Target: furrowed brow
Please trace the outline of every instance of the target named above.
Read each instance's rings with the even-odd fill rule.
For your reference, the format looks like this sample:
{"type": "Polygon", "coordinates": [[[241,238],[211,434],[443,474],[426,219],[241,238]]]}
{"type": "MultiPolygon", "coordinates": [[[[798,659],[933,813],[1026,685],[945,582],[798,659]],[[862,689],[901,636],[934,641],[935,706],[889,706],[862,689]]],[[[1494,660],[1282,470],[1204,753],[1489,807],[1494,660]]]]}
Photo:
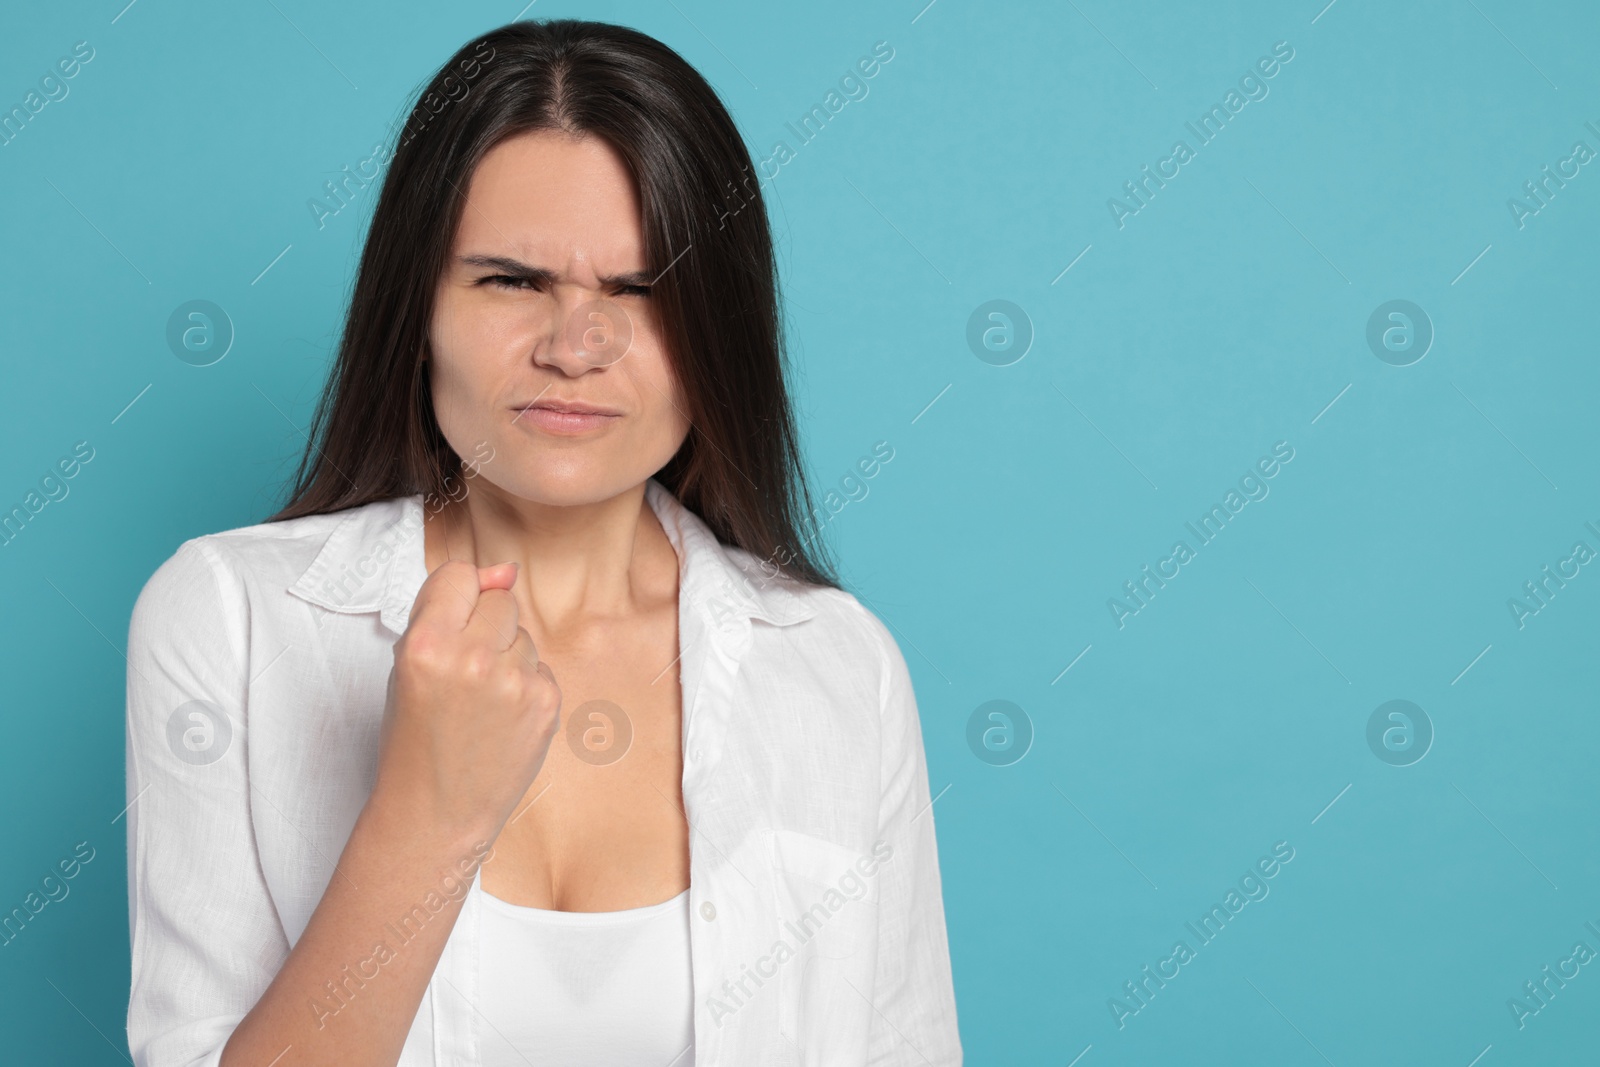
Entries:
{"type": "MultiPolygon", "coordinates": [[[[556,273],[546,268],[532,266],[510,257],[475,255],[464,255],[457,258],[465,266],[489,269],[505,275],[552,285],[557,279],[556,273]]],[[[653,283],[653,276],[647,271],[631,271],[613,275],[603,275],[599,277],[601,284],[609,286],[647,286],[653,283]]]]}

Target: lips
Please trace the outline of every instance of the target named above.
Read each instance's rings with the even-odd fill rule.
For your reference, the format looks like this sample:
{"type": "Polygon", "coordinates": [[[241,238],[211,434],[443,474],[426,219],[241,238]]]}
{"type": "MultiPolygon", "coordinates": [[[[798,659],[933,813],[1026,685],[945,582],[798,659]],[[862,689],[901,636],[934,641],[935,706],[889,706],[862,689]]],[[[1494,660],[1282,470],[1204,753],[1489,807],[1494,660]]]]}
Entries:
{"type": "Polygon", "coordinates": [[[557,435],[570,435],[586,433],[607,426],[620,417],[620,413],[587,403],[562,401],[539,401],[529,405],[519,406],[513,423],[557,435]]]}
{"type": "Polygon", "coordinates": [[[615,409],[578,400],[536,399],[532,401],[512,405],[513,410],[523,411],[536,408],[564,414],[576,414],[614,416],[622,414],[615,409]]]}

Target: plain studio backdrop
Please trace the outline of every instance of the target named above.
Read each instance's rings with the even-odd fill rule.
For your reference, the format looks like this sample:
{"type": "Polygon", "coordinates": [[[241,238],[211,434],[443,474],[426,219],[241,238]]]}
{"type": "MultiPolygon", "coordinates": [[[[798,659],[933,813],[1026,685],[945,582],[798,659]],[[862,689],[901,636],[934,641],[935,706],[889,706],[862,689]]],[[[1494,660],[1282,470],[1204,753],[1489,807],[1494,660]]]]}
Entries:
{"type": "MultiPolygon", "coordinates": [[[[679,49],[724,96],[746,136],[777,234],[806,454],[850,588],[892,628],[913,673],[926,739],[963,1041],[971,1063],[1537,1064],[1575,1061],[1600,1040],[1600,860],[1596,845],[1600,510],[1593,258],[1600,213],[1600,11],[1587,4],[1489,0],[977,4],[964,0],[754,6],[701,0],[574,4],[540,0],[523,17],[579,16],[633,25],[679,49]]],[[[276,508],[331,356],[381,166],[418,84],[467,39],[523,15],[514,4],[109,2],[11,6],[0,39],[0,304],[7,376],[0,394],[0,586],[5,626],[0,795],[0,1019],[15,1063],[120,1064],[128,989],[123,707],[128,613],[143,582],[187,537],[258,522],[276,508]]]]}

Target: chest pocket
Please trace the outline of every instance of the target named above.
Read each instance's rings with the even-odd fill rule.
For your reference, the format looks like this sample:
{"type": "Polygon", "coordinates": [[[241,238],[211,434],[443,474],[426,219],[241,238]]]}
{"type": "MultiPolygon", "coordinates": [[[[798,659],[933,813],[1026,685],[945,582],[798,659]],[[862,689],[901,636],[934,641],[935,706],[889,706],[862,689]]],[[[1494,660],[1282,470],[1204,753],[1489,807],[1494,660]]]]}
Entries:
{"type": "Polygon", "coordinates": [[[793,1062],[806,1067],[863,1063],[873,1009],[870,1002],[877,949],[878,887],[876,877],[877,859],[817,836],[786,830],[772,831],[772,871],[779,938],[792,947],[794,955],[779,962],[780,1033],[795,1054],[793,1062]]]}

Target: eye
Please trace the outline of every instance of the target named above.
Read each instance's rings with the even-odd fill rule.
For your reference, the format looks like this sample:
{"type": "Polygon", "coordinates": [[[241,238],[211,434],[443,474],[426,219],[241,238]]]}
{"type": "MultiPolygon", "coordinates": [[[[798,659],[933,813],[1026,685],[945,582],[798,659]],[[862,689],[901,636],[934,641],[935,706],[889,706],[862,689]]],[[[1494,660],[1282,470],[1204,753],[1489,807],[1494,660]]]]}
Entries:
{"type": "Polygon", "coordinates": [[[500,288],[517,290],[531,288],[533,283],[529,279],[515,276],[500,275],[485,277],[479,280],[479,284],[490,284],[500,288]]]}
{"type": "Polygon", "coordinates": [[[632,286],[623,286],[618,291],[620,295],[649,296],[651,291],[650,286],[634,285],[632,286]]]}

